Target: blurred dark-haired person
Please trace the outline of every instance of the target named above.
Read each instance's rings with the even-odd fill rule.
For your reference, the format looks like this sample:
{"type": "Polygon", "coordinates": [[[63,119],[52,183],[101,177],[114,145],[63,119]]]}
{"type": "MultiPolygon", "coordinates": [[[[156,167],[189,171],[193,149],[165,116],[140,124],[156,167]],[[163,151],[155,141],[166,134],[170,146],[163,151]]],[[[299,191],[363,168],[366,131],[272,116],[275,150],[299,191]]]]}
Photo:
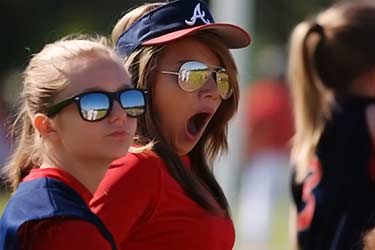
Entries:
{"type": "Polygon", "coordinates": [[[292,34],[291,39],[289,65],[289,78],[293,94],[296,130],[292,151],[292,160],[296,168],[293,183],[293,195],[297,210],[298,244],[302,250],[323,249],[363,249],[363,234],[375,225],[375,198],[375,151],[374,132],[375,112],[375,6],[373,1],[345,1],[336,4],[323,11],[314,18],[304,21],[297,25],[292,34]]]}

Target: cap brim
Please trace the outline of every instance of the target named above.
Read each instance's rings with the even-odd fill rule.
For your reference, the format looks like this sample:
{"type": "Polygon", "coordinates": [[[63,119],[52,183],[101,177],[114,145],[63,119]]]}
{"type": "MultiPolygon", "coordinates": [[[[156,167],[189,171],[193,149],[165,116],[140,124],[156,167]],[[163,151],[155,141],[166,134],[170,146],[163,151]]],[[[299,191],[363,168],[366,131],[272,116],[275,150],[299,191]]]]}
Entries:
{"type": "Polygon", "coordinates": [[[163,35],[146,41],[141,44],[144,45],[155,45],[167,43],[190,35],[198,31],[204,30],[208,30],[213,32],[218,35],[227,46],[227,47],[232,49],[245,47],[249,45],[251,41],[251,38],[248,32],[238,26],[230,24],[224,23],[213,23],[211,24],[207,24],[186,29],[180,30],[163,35]]]}

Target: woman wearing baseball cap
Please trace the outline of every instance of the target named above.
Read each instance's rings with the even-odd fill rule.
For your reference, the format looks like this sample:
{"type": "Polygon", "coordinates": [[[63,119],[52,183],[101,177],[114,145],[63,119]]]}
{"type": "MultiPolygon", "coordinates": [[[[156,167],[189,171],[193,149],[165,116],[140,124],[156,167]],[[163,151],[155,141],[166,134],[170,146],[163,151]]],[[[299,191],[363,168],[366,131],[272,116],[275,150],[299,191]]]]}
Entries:
{"type": "Polygon", "coordinates": [[[220,152],[227,150],[227,137],[228,123],[237,110],[239,97],[239,90],[236,65],[228,49],[246,47],[251,42],[248,33],[235,25],[215,22],[206,5],[202,1],[180,0],[171,2],[148,4],[143,5],[131,11],[119,20],[114,29],[112,35],[116,50],[124,57],[126,65],[137,87],[149,89],[148,101],[150,108],[138,123],[137,138],[134,148],[138,152],[140,147],[152,142],[153,146],[141,152],[131,153],[113,163],[90,204],[91,208],[102,219],[114,236],[121,249],[182,249],[233,249],[235,234],[227,201],[212,172],[212,164],[220,152]]]}
{"type": "Polygon", "coordinates": [[[89,210],[88,203],[112,160],[125,154],[132,143],[137,124],[136,117],[144,114],[145,102],[145,94],[143,90],[133,88],[131,80],[120,59],[106,43],[104,39],[95,39],[83,37],[65,39],[47,45],[33,57],[24,73],[23,89],[21,95],[21,106],[14,126],[16,147],[6,168],[7,178],[14,192],[0,220],[0,250],[36,249],[40,250],[49,249],[59,250],[76,249],[117,249],[111,235],[99,218],[89,210]]]}

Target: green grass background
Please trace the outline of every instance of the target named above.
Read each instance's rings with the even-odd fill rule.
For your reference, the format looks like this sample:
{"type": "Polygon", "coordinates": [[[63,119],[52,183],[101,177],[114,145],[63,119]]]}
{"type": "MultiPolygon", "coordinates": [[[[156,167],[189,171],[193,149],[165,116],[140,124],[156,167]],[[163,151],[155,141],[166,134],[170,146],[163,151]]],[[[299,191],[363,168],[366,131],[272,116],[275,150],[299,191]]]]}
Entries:
{"type": "Polygon", "coordinates": [[[1,190],[0,191],[0,216],[1,216],[9,198],[10,194],[5,192],[1,190]]]}

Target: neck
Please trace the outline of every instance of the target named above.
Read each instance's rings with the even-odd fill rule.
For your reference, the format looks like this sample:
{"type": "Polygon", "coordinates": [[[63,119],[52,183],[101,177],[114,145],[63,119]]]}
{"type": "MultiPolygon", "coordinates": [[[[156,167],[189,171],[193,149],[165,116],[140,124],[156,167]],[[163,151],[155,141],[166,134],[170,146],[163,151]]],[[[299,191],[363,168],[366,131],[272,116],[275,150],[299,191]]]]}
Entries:
{"type": "Polygon", "coordinates": [[[97,159],[80,159],[70,157],[62,156],[45,157],[42,163],[40,168],[49,168],[53,167],[62,169],[70,174],[74,177],[88,189],[91,193],[95,192],[107,169],[110,163],[111,162],[105,161],[101,161],[97,159]]]}

